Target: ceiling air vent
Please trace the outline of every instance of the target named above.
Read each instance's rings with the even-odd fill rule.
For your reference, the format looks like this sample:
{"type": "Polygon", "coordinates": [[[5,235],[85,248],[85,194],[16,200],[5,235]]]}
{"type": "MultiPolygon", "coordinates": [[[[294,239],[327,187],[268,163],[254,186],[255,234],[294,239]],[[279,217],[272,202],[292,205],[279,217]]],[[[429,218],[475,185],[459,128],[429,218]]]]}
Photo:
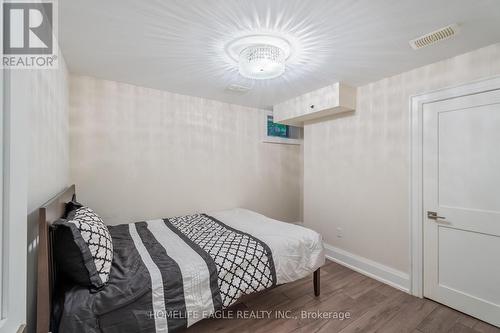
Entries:
{"type": "Polygon", "coordinates": [[[412,40],[409,42],[412,48],[416,50],[423,48],[441,41],[450,38],[458,33],[458,26],[455,24],[450,25],[422,36],[412,40]]]}
{"type": "Polygon", "coordinates": [[[226,91],[237,94],[244,94],[251,90],[251,87],[243,85],[237,84],[229,84],[225,89],[226,91]]]}

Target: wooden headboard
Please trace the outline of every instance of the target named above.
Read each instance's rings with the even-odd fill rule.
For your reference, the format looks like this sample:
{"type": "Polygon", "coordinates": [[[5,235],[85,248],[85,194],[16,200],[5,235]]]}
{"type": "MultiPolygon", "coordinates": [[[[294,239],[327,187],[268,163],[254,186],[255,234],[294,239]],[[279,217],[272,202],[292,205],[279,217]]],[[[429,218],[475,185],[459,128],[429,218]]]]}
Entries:
{"type": "Polygon", "coordinates": [[[65,211],[65,203],[71,201],[75,191],[75,185],[72,185],[57,195],[45,204],[39,210],[39,216],[38,225],[39,233],[38,256],[37,289],[37,324],[36,333],[46,333],[50,331],[51,316],[53,309],[53,299],[54,285],[56,277],[56,268],[54,264],[52,251],[53,237],[50,226],[54,222],[63,216],[65,211]]]}

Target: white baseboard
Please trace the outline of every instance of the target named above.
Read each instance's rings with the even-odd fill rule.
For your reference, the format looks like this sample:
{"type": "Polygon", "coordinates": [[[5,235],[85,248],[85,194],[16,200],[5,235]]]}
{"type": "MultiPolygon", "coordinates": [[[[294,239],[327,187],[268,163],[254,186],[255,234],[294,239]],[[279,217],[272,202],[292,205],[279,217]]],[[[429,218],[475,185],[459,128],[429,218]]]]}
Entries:
{"type": "Polygon", "coordinates": [[[324,244],[326,258],[338,263],[351,269],[384,283],[408,293],[410,293],[410,281],[409,274],[396,270],[374,261],[351,253],[327,244],[324,244]]]}

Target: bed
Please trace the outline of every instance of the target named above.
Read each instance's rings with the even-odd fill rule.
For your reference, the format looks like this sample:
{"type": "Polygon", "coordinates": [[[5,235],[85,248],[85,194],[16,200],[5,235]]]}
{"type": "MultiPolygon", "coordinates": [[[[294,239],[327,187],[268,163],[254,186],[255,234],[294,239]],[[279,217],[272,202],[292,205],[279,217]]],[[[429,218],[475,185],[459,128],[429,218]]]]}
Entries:
{"type": "Polygon", "coordinates": [[[318,296],[320,291],[319,270],[325,259],[321,236],[312,230],[296,225],[275,220],[245,209],[233,209],[125,224],[108,227],[113,243],[113,256],[109,280],[104,287],[96,291],[75,284],[67,283],[61,275],[54,259],[54,240],[52,224],[63,215],[66,203],[76,194],[74,184],[40,208],[39,231],[37,317],[37,332],[87,332],[91,333],[136,332],[149,332],[153,333],[181,331],[218,311],[232,307],[244,296],[313,275],[314,294],[318,296]]]}

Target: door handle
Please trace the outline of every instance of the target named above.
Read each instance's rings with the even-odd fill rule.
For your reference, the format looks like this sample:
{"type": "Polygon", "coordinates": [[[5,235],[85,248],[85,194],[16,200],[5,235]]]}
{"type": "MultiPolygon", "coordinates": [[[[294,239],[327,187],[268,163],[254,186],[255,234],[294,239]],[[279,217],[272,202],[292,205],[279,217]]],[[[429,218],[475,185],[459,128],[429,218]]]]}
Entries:
{"type": "Polygon", "coordinates": [[[430,219],[434,220],[443,219],[447,219],[443,216],[439,216],[437,212],[429,211],[427,213],[427,218],[430,219]]]}

